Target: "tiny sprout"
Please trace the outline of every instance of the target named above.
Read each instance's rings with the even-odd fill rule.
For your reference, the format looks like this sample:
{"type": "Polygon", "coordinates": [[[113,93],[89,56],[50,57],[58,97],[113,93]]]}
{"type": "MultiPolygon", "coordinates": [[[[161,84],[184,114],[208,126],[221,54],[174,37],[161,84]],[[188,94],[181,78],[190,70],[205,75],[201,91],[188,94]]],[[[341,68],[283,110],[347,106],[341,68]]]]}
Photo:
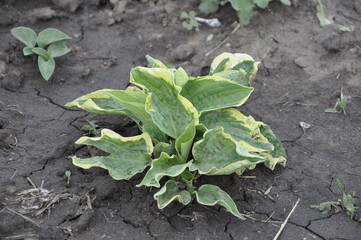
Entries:
{"type": "Polygon", "coordinates": [[[100,132],[99,127],[97,124],[99,121],[94,120],[90,121],[87,120],[88,124],[83,125],[81,128],[82,131],[89,135],[95,135],[99,133],[100,132]]]}
{"type": "Polygon", "coordinates": [[[347,105],[347,101],[348,97],[343,94],[343,88],[342,86],[340,94],[340,98],[337,98],[337,100],[334,107],[333,108],[329,108],[325,109],[325,112],[328,113],[339,113],[344,112],[342,113],[346,114],[346,110],[345,109],[347,105]]]}
{"type": "Polygon", "coordinates": [[[188,30],[192,30],[194,28],[197,32],[198,30],[199,24],[196,19],[196,12],[194,11],[190,11],[189,13],[182,11],[184,12],[181,12],[180,18],[185,19],[183,23],[182,24],[183,27],[188,30]]]}
{"type": "Polygon", "coordinates": [[[70,184],[71,172],[72,171],[69,170],[65,171],[65,175],[67,178],[67,184],[70,184]]]}

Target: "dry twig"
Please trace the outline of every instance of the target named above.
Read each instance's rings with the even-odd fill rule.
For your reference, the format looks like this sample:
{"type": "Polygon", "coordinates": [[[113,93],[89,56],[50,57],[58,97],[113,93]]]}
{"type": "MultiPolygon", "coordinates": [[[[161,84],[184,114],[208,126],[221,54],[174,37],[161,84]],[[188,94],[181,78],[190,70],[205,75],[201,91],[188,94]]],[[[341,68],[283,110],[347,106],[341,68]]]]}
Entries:
{"type": "Polygon", "coordinates": [[[32,223],[33,224],[38,227],[40,227],[39,223],[38,223],[30,218],[24,215],[19,213],[14,210],[13,210],[8,207],[3,203],[5,206],[6,210],[8,210],[8,211],[17,215],[21,217],[25,220],[32,223]]]}
{"type": "Polygon", "coordinates": [[[288,221],[291,216],[295,210],[300,200],[301,199],[298,199],[290,212],[283,223],[282,224],[279,230],[273,240],[277,240],[282,232],[288,221]]]}
{"type": "Polygon", "coordinates": [[[227,42],[230,37],[240,28],[241,24],[239,22],[236,26],[228,36],[214,48],[205,54],[205,56],[207,56],[214,52],[216,50],[220,47],[226,42],[227,42]]]}

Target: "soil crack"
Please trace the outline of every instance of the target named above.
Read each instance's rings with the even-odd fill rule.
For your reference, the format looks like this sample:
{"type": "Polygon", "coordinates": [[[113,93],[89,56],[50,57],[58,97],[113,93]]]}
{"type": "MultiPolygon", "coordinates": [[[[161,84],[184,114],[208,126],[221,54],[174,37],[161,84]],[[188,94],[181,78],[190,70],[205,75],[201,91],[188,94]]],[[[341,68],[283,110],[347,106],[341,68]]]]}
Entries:
{"type": "Polygon", "coordinates": [[[230,217],[224,228],[224,232],[228,234],[230,238],[230,240],[234,240],[234,238],[230,232],[228,232],[228,227],[231,222],[231,218],[230,217]]]}
{"type": "MultiPolygon", "coordinates": [[[[308,228],[313,221],[315,221],[329,218],[331,216],[327,216],[329,217],[314,219],[315,220],[310,220],[308,224],[305,226],[299,224],[292,221],[288,221],[289,224],[292,224],[296,226],[304,229],[314,235],[318,237],[323,240],[326,240],[326,238],[320,235],[312,230],[308,228]]],[[[271,219],[271,220],[278,221],[282,222],[283,221],[278,219],[272,218],[271,219]]]]}
{"type": "Polygon", "coordinates": [[[38,89],[34,88],[34,89],[37,93],[37,96],[47,99],[50,103],[54,105],[67,111],[72,111],[79,112],[83,110],[81,110],[68,108],[62,105],[55,102],[49,97],[42,95],[40,91],[38,89]]]}
{"type": "Polygon", "coordinates": [[[84,118],[82,117],[86,117],[90,114],[89,113],[85,113],[87,114],[77,117],[69,123],[69,125],[75,128],[80,131],[81,131],[81,129],[75,125],[74,126],[74,122],[75,122],[79,119],[84,118]]]}

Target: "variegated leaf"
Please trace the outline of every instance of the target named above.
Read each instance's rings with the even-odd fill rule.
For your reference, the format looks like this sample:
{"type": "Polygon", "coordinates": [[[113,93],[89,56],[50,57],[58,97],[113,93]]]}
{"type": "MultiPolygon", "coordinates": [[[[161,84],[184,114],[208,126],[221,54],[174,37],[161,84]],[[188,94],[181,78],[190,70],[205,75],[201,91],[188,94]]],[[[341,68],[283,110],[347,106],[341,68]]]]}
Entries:
{"type": "Polygon", "coordinates": [[[229,134],[243,146],[247,151],[254,152],[260,152],[269,151],[273,150],[273,145],[262,135],[260,131],[260,126],[263,124],[254,120],[251,116],[247,117],[242,114],[237,110],[233,108],[211,111],[202,114],[200,118],[200,122],[210,129],[217,127],[224,127],[224,132],[229,134]]]}
{"type": "Polygon", "coordinates": [[[217,127],[206,132],[203,139],[195,143],[192,150],[194,161],[189,167],[190,171],[198,170],[199,174],[212,175],[228,175],[234,173],[240,169],[246,167],[266,161],[265,158],[259,155],[253,154],[250,153],[229,135],[223,132],[223,128],[217,127]]]}
{"type": "Polygon", "coordinates": [[[182,135],[192,121],[194,120],[198,123],[198,114],[192,103],[182,96],[178,95],[181,87],[174,85],[174,73],[170,70],[159,68],[150,68],[138,67],[131,70],[131,82],[140,86],[148,90],[151,94],[147,97],[146,104],[146,111],[151,115],[154,122],[163,132],[175,139],[182,135]]]}
{"type": "Polygon", "coordinates": [[[223,53],[216,57],[213,61],[211,65],[211,75],[220,76],[229,79],[238,83],[244,86],[250,86],[252,81],[256,74],[258,70],[258,62],[255,62],[253,58],[250,55],[241,53],[223,53]]]}
{"type": "Polygon", "coordinates": [[[208,206],[220,205],[226,208],[230,213],[239,218],[243,220],[245,220],[245,218],[243,214],[239,213],[239,212],[236,205],[230,196],[225,192],[218,187],[214,185],[209,184],[205,184],[200,187],[197,191],[195,191],[197,201],[201,204],[208,206]]]}
{"type": "Polygon", "coordinates": [[[153,122],[152,118],[145,110],[145,104],[147,95],[144,92],[137,88],[132,87],[125,90],[117,90],[105,89],[97,91],[91,93],[78,98],[71,102],[65,105],[68,107],[77,107],[92,113],[99,114],[121,114],[126,115],[130,117],[139,124],[140,124],[143,130],[151,135],[152,138],[158,141],[166,141],[165,135],[161,131],[153,122]]]}
{"type": "Polygon", "coordinates": [[[188,159],[189,154],[192,147],[194,138],[196,133],[195,120],[193,120],[181,136],[178,137],[175,142],[175,147],[177,151],[179,157],[181,161],[186,162],[188,159]]]}
{"type": "Polygon", "coordinates": [[[252,92],[253,88],[242,86],[232,81],[225,78],[214,76],[205,76],[207,77],[202,77],[190,79],[188,81],[184,86],[181,92],[181,95],[188,99],[194,106],[199,112],[203,112],[218,109],[229,107],[239,106],[243,104],[248,98],[252,92]]]}
{"type": "Polygon", "coordinates": [[[184,190],[180,190],[176,182],[172,180],[168,180],[164,186],[156,193],[154,195],[154,199],[157,200],[157,204],[159,209],[162,209],[168,205],[173,201],[176,200],[184,205],[186,205],[190,203],[192,199],[191,195],[188,191],[184,190]]]}
{"type": "Polygon", "coordinates": [[[266,137],[270,143],[274,145],[274,150],[271,151],[267,153],[262,153],[262,155],[266,157],[265,165],[272,170],[273,170],[276,164],[281,164],[279,165],[285,166],[286,164],[286,160],[287,156],[284,148],[281,142],[276,136],[268,125],[262,123],[261,127],[260,128],[262,135],[266,137]]]}
{"type": "Polygon", "coordinates": [[[143,133],[142,135],[131,137],[123,137],[113,131],[106,129],[102,129],[100,137],[81,137],[75,144],[83,144],[96,147],[105,152],[110,153],[110,156],[99,156],[87,158],[72,157],[73,161],[73,164],[82,168],[87,169],[94,167],[100,167],[108,170],[111,176],[116,180],[129,179],[136,174],[143,171],[151,162],[151,155],[153,151],[153,147],[151,139],[147,133],[143,133]]]}
{"type": "Polygon", "coordinates": [[[166,153],[163,152],[159,158],[152,161],[151,166],[151,167],[146,174],[142,181],[138,186],[146,186],[151,187],[153,186],[158,188],[161,186],[160,185],[159,181],[165,176],[175,177],[179,175],[188,167],[191,162],[185,163],[184,163],[178,159],[178,157],[174,155],[170,156],[166,153]]]}

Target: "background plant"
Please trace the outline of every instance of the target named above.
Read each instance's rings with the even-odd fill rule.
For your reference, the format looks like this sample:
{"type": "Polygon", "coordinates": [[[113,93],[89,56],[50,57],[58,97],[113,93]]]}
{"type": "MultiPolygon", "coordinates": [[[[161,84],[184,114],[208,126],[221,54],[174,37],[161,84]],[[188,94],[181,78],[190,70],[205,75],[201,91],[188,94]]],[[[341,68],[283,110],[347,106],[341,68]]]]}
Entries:
{"type": "Polygon", "coordinates": [[[329,108],[325,109],[325,112],[330,113],[339,113],[344,112],[342,113],[346,114],[346,110],[347,102],[348,97],[344,95],[343,91],[343,87],[342,86],[340,93],[340,98],[337,98],[337,100],[333,108],[329,108]]]}
{"type": "Polygon", "coordinates": [[[94,135],[93,136],[98,134],[99,132],[100,134],[100,127],[97,125],[99,121],[95,120],[90,120],[92,121],[87,120],[88,124],[84,124],[81,128],[80,130],[82,130],[86,134],[90,135],[94,135]]]}
{"type": "Polygon", "coordinates": [[[49,80],[53,73],[55,69],[55,63],[54,58],[62,56],[72,51],[64,44],[64,41],[72,39],[64,33],[56,29],[52,28],[48,28],[44,30],[37,35],[34,30],[27,27],[16,27],[11,30],[12,35],[20,41],[26,45],[23,49],[24,56],[30,56],[37,57],[39,70],[42,76],[45,80],[49,80]]]}
{"type": "MultiPolygon", "coordinates": [[[[199,6],[200,11],[206,14],[209,14],[217,11],[218,10],[220,5],[226,2],[230,2],[233,8],[237,11],[240,23],[243,25],[247,25],[250,21],[251,18],[253,14],[253,10],[255,7],[266,8],[271,0],[230,0],[226,1],[216,0],[201,0],[201,2],[199,6]]],[[[283,4],[287,5],[291,5],[291,4],[290,0],[280,0],[283,4]]]]}
{"type": "Polygon", "coordinates": [[[130,137],[124,137],[108,129],[102,129],[100,137],[82,137],[75,143],[94,146],[108,153],[110,156],[99,156],[82,159],[75,156],[71,158],[74,164],[83,168],[100,167],[108,170],[111,176],[117,180],[127,180],[136,174],[144,171],[150,166],[143,179],[137,186],[155,187],[160,189],[154,196],[160,208],[164,208],[173,201],[177,201],[185,205],[191,203],[195,198],[200,204],[211,206],[218,204],[224,207],[234,215],[242,219],[244,215],[240,213],[231,197],[217,186],[209,184],[197,186],[193,180],[201,175],[229,175],[234,173],[241,175],[245,170],[255,168],[257,164],[263,164],[273,170],[277,164],[285,165],[286,155],[281,143],[276,137],[269,126],[243,114],[234,108],[243,104],[252,92],[251,82],[257,71],[257,64],[252,57],[246,54],[223,53],[214,59],[208,76],[190,77],[183,68],[168,67],[160,61],[146,56],[151,68],[137,67],[130,71],[130,82],[138,87],[131,86],[124,90],[103,89],[78,98],[66,106],[71,107],[78,107],[96,114],[122,114],[131,117],[139,126],[143,134],[130,137]],[[164,184],[163,177],[168,179],[164,184]]]}
{"type": "Polygon", "coordinates": [[[198,30],[199,24],[196,19],[196,13],[195,11],[191,11],[187,13],[188,12],[182,11],[180,17],[180,18],[184,19],[183,23],[182,24],[183,27],[188,30],[192,30],[194,28],[196,30],[198,30]]]}
{"type": "MultiPolygon", "coordinates": [[[[346,210],[346,214],[352,218],[350,219],[355,219],[355,218],[357,211],[357,207],[355,206],[356,200],[355,193],[350,194],[346,193],[345,187],[343,183],[338,179],[337,178],[336,183],[342,195],[341,199],[338,199],[338,201],[330,201],[322,203],[318,205],[312,205],[309,207],[317,209],[323,213],[321,214],[327,214],[333,209],[335,209],[335,212],[338,212],[342,210],[342,209],[346,210]]],[[[358,220],[361,221],[361,219],[358,220]]]]}

